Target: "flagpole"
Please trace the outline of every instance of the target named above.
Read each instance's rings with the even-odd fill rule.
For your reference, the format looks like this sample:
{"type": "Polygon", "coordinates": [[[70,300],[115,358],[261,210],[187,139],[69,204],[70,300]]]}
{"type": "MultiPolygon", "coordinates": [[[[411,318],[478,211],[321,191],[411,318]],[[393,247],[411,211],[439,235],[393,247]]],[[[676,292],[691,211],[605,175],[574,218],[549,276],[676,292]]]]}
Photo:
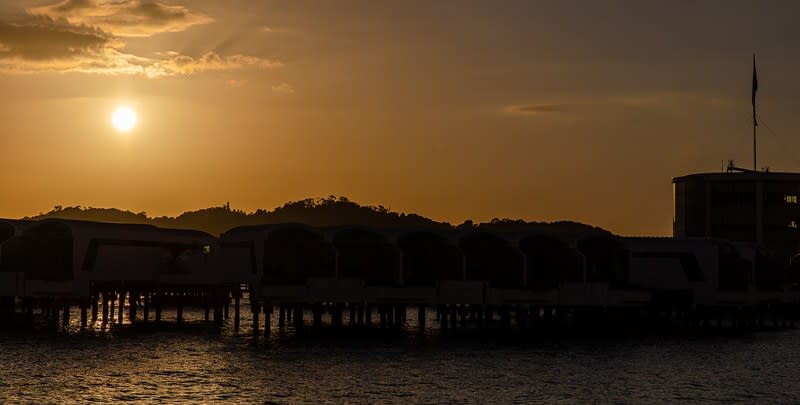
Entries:
{"type": "MultiPolygon", "coordinates": [[[[757,151],[756,134],[756,130],[757,126],[754,122],[753,129],[753,172],[757,171],[757,151]]],[[[755,106],[754,108],[754,117],[755,115],[755,106]]]]}
{"type": "Polygon", "coordinates": [[[752,93],[752,98],[753,120],[753,171],[757,173],[757,143],[756,141],[757,131],[756,104],[756,96],[758,85],[756,69],[755,52],[753,55],[753,70],[752,93]]]}

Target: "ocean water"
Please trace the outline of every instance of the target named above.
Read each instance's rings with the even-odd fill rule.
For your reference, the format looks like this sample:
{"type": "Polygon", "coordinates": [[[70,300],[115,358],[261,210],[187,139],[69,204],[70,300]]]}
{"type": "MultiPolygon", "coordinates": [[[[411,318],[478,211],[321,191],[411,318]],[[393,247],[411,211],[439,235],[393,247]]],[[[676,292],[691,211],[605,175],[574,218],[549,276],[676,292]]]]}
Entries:
{"type": "Polygon", "coordinates": [[[407,328],[392,332],[347,328],[335,331],[330,327],[296,336],[293,329],[279,330],[273,316],[273,331],[268,339],[253,336],[248,312],[238,333],[232,330],[232,319],[218,326],[202,321],[203,312],[187,310],[185,324],[177,325],[166,316],[162,326],[123,324],[104,329],[96,326],[85,332],[78,332],[75,312],[68,330],[52,330],[38,324],[34,329],[0,331],[0,403],[66,404],[71,403],[218,403],[275,404],[314,403],[633,403],[783,404],[800,403],[800,330],[767,331],[734,335],[690,336],[650,332],[605,337],[538,335],[534,333],[458,332],[444,336],[434,327],[419,333],[410,310],[407,328]]]}

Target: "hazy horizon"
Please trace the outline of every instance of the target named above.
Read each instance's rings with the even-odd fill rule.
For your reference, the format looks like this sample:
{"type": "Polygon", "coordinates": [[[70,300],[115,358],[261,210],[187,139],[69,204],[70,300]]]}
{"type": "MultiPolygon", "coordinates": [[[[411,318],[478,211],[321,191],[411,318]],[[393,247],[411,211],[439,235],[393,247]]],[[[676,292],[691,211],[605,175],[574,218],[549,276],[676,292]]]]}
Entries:
{"type": "Polygon", "coordinates": [[[668,3],[511,1],[498,4],[477,1],[428,3],[379,1],[313,2],[180,0],[20,0],[0,3],[0,151],[1,217],[19,218],[50,210],[55,205],[104,207],[169,216],[226,202],[248,212],[314,196],[342,195],[358,202],[457,224],[469,219],[482,223],[496,217],[541,221],[573,220],[627,235],[671,235],[672,225],[672,178],[695,172],[716,172],[730,158],[743,167],[751,167],[752,127],[750,98],[753,52],[758,57],[759,163],[776,171],[800,171],[800,160],[793,151],[798,147],[800,77],[800,27],[796,23],[800,2],[721,1],[668,3]],[[137,122],[128,133],[112,126],[112,113],[124,104],[136,113],[137,122]]]}

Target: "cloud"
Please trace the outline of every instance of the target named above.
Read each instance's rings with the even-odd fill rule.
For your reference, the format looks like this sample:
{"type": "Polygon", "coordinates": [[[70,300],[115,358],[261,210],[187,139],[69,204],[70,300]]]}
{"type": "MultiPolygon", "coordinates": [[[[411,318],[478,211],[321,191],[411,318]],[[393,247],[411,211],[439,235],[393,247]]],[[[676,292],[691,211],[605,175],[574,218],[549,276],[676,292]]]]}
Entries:
{"type": "Polygon", "coordinates": [[[55,21],[46,17],[30,18],[23,23],[12,24],[0,21],[0,42],[2,46],[0,57],[5,58],[14,57],[27,60],[45,60],[59,58],[68,58],[99,51],[106,47],[120,46],[110,35],[100,30],[81,26],[75,26],[62,22],[55,21]]]}
{"type": "Polygon", "coordinates": [[[231,79],[226,82],[227,87],[232,88],[240,88],[244,86],[248,81],[245,79],[231,79]]]}
{"type": "Polygon", "coordinates": [[[280,62],[246,55],[238,54],[226,56],[221,56],[215,52],[208,52],[197,58],[185,55],[175,52],[169,52],[162,54],[166,58],[155,60],[146,68],[147,77],[155,77],[181,75],[187,75],[209,71],[217,71],[241,69],[247,67],[253,67],[266,69],[284,66],[280,62]]]}
{"type": "Polygon", "coordinates": [[[64,0],[55,4],[28,9],[29,14],[49,17],[55,20],[63,19],[74,25],[85,25],[99,28],[120,37],[145,37],[164,32],[178,32],[183,31],[195,25],[206,24],[215,21],[210,17],[198,12],[191,11],[185,7],[169,5],[157,0],[64,0]]]}
{"type": "Polygon", "coordinates": [[[21,23],[0,22],[0,71],[8,73],[20,73],[42,71],[92,71],[101,70],[107,73],[133,73],[141,70],[141,66],[147,63],[147,59],[125,54],[120,51],[124,45],[110,35],[101,30],[82,26],[73,26],[64,21],[55,21],[46,17],[32,17],[21,23]]]}
{"type": "Polygon", "coordinates": [[[696,108],[729,108],[734,104],[729,97],[704,92],[675,90],[677,91],[660,91],[629,94],[616,94],[593,96],[575,97],[564,103],[553,103],[510,105],[502,107],[502,112],[506,114],[533,116],[546,114],[571,116],[576,115],[618,113],[622,110],[629,111],[645,111],[678,112],[696,108]]]}
{"type": "Polygon", "coordinates": [[[299,31],[278,26],[263,25],[258,28],[258,32],[266,34],[296,35],[300,33],[299,31]]]}
{"type": "Polygon", "coordinates": [[[296,91],[292,88],[292,86],[286,83],[280,83],[282,84],[272,86],[272,91],[276,93],[283,94],[292,94],[296,91]]]}
{"type": "Polygon", "coordinates": [[[506,112],[522,114],[531,114],[554,113],[574,112],[574,106],[567,104],[536,104],[534,105],[519,105],[509,106],[505,108],[506,112]]]}
{"type": "Polygon", "coordinates": [[[185,55],[174,51],[157,53],[153,55],[136,55],[125,51],[125,43],[118,34],[122,29],[122,36],[149,35],[159,32],[180,30],[194,24],[212,21],[207,17],[187,10],[181,6],[168,6],[156,0],[65,0],[57,4],[31,9],[25,18],[12,22],[0,21],[0,73],[73,72],[112,75],[140,75],[153,78],[195,74],[212,71],[228,71],[248,68],[267,69],[283,66],[277,61],[244,54],[222,55],[212,51],[196,56],[185,55]]]}
{"type": "MultiPolygon", "coordinates": [[[[283,66],[280,62],[242,54],[226,55],[210,52],[194,57],[174,52],[157,53],[153,58],[124,52],[125,43],[118,38],[98,28],[72,24],[66,21],[40,16],[30,16],[24,20],[12,23],[0,21],[0,73],[75,72],[114,75],[141,75],[152,78],[194,74],[211,71],[224,71],[251,68],[267,69],[283,66]]],[[[74,1],[63,6],[78,7],[74,1]]]]}

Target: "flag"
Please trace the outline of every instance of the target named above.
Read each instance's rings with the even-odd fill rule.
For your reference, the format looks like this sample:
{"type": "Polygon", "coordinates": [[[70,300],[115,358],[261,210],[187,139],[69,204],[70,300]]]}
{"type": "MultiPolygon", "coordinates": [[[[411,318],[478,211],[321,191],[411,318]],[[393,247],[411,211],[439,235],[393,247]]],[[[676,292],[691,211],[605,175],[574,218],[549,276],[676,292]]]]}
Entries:
{"type": "Polygon", "coordinates": [[[755,109],[756,103],[756,95],[758,87],[758,82],[756,68],[755,54],[753,54],[753,67],[752,90],[752,96],[753,116],[754,126],[758,126],[755,109]]]}

